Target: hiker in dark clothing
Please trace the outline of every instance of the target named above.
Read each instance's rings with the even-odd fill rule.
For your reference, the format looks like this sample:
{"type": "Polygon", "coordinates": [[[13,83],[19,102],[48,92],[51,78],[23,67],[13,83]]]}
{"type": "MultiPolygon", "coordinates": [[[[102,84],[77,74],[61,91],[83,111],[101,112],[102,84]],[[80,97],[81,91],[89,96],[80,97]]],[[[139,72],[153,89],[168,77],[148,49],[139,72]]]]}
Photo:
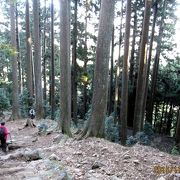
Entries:
{"type": "Polygon", "coordinates": [[[0,136],[1,146],[3,151],[6,152],[7,146],[7,142],[6,144],[8,133],[9,135],[8,130],[5,126],[5,122],[1,122],[0,127],[0,136]]]}

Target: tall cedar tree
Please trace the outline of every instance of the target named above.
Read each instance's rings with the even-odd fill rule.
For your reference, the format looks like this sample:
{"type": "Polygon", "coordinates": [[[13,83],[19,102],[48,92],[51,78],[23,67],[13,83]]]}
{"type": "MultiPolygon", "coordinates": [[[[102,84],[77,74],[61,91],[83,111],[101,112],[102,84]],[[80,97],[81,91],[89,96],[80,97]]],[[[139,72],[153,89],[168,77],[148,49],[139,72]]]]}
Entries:
{"type": "Polygon", "coordinates": [[[15,19],[15,5],[14,1],[10,1],[10,15],[11,31],[11,44],[13,49],[12,60],[12,75],[13,81],[12,98],[12,119],[14,120],[19,119],[20,115],[19,113],[19,109],[18,92],[18,74],[17,69],[18,71],[17,57],[17,53],[16,36],[15,19]]]}
{"type": "Polygon", "coordinates": [[[152,124],[153,112],[154,103],[154,99],[156,87],[157,76],[159,67],[159,61],[161,50],[161,46],[163,35],[164,21],[165,17],[166,3],[167,3],[166,0],[164,0],[163,6],[163,10],[162,14],[161,19],[159,30],[159,34],[157,40],[157,42],[156,53],[153,67],[152,80],[150,94],[149,102],[148,106],[147,117],[147,121],[152,124]]]}
{"type": "Polygon", "coordinates": [[[117,64],[116,74],[115,81],[115,92],[114,107],[114,112],[115,116],[114,119],[116,123],[118,121],[118,117],[119,117],[117,113],[118,113],[117,109],[120,97],[119,89],[120,73],[120,60],[121,54],[122,38],[122,29],[123,21],[122,23],[123,19],[123,0],[121,0],[121,6],[120,21],[120,25],[119,40],[119,52],[117,64]]]}
{"type": "Polygon", "coordinates": [[[43,118],[43,97],[42,88],[41,71],[41,59],[40,42],[39,19],[39,4],[40,6],[39,0],[33,0],[33,13],[34,31],[34,64],[35,82],[35,92],[36,110],[36,118],[39,119],[43,118]]]}
{"type": "Polygon", "coordinates": [[[108,67],[109,63],[110,45],[112,32],[114,15],[114,9],[115,1],[109,0],[101,0],[100,19],[99,23],[98,38],[96,52],[95,68],[94,77],[92,105],[92,109],[90,117],[86,126],[84,130],[80,136],[80,138],[89,136],[102,137],[104,136],[104,122],[106,114],[107,109],[107,105],[108,83],[108,74],[109,70],[108,67]]]}
{"type": "MultiPolygon", "coordinates": [[[[47,85],[46,80],[46,76],[47,78],[46,71],[46,62],[47,64],[46,59],[47,59],[46,56],[46,42],[47,40],[46,35],[47,29],[46,31],[47,27],[47,13],[46,4],[46,0],[44,0],[44,6],[43,13],[45,14],[44,16],[44,20],[43,25],[44,23],[43,34],[43,39],[42,37],[43,41],[42,53],[43,61],[43,71],[42,69],[43,73],[43,98],[45,102],[47,100],[47,96],[46,94],[47,90],[46,83],[47,85]]],[[[45,114],[47,113],[45,112],[44,112],[45,114]]]]}
{"type": "Polygon", "coordinates": [[[76,62],[77,56],[77,2],[78,4],[77,0],[75,0],[74,3],[74,14],[73,31],[73,38],[72,36],[73,40],[72,53],[72,107],[73,115],[72,113],[73,117],[73,121],[77,126],[77,60],[76,62]]]}
{"type": "Polygon", "coordinates": [[[114,27],[113,25],[112,35],[112,39],[111,50],[111,54],[110,65],[111,63],[110,71],[110,75],[109,88],[108,107],[108,114],[110,115],[113,109],[112,108],[113,104],[112,100],[113,88],[113,75],[114,63],[113,59],[114,61],[114,55],[113,57],[114,53],[114,27]]]}
{"type": "MultiPolygon", "coordinates": [[[[146,80],[145,89],[145,95],[143,105],[143,116],[142,114],[143,118],[144,118],[146,107],[147,98],[148,92],[149,76],[151,61],[151,60],[153,45],[155,31],[155,27],[157,16],[157,0],[153,6],[153,12],[154,10],[153,17],[153,21],[151,35],[150,44],[149,48],[148,59],[147,63],[145,67],[145,72],[146,72],[145,76],[146,80]]],[[[141,123],[141,130],[143,125],[143,120],[141,123]]]]}
{"type": "MultiPolygon", "coordinates": [[[[85,12],[85,38],[84,45],[85,55],[84,62],[83,71],[85,72],[83,72],[86,77],[87,75],[87,68],[88,58],[88,54],[87,39],[88,41],[87,33],[88,17],[88,10],[89,4],[88,0],[86,0],[85,3],[85,9],[86,7],[85,12]]],[[[87,111],[87,83],[85,80],[83,83],[83,115],[84,117],[87,111]]]]}
{"type": "Polygon", "coordinates": [[[127,0],[126,9],[126,19],[125,36],[124,52],[123,65],[122,82],[121,100],[121,108],[120,119],[122,123],[121,134],[121,142],[124,146],[126,144],[127,132],[127,121],[128,103],[128,69],[129,51],[129,45],[130,29],[131,11],[131,0],[127,0]]]}
{"type": "Polygon", "coordinates": [[[23,69],[21,65],[21,57],[20,53],[21,55],[20,48],[19,34],[18,21],[18,4],[16,1],[16,42],[18,55],[17,53],[18,70],[18,80],[19,94],[21,94],[23,89],[22,75],[22,71],[23,69]]]}
{"type": "Polygon", "coordinates": [[[30,98],[34,97],[33,96],[33,76],[32,59],[32,53],[31,44],[32,42],[30,32],[30,26],[29,9],[29,2],[30,1],[26,0],[26,16],[25,14],[26,18],[26,62],[27,66],[26,66],[27,82],[27,87],[29,94],[30,98]]]}
{"type": "Polygon", "coordinates": [[[54,119],[55,107],[55,76],[54,61],[54,9],[53,0],[51,0],[51,119],[54,119]]]}
{"type": "Polygon", "coordinates": [[[136,92],[135,109],[134,113],[133,130],[133,134],[135,134],[139,131],[141,130],[141,123],[143,119],[143,106],[145,91],[144,93],[145,87],[145,66],[147,62],[146,57],[147,47],[148,39],[149,25],[150,13],[152,0],[146,0],[145,3],[144,18],[143,23],[143,27],[141,41],[140,48],[139,67],[138,72],[137,87],[136,92]]]}
{"type": "Polygon", "coordinates": [[[70,59],[70,0],[60,0],[60,84],[60,111],[62,127],[62,132],[70,136],[72,136],[70,129],[71,115],[71,78],[70,59]]]}

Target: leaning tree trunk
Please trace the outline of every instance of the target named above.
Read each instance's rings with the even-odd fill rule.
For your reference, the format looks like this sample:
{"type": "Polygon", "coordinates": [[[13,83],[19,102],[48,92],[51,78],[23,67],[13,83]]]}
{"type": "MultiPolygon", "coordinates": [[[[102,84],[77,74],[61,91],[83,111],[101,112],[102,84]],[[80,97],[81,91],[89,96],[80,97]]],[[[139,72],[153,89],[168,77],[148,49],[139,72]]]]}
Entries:
{"type": "Polygon", "coordinates": [[[129,45],[130,29],[131,11],[131,0],[127,0],[126,9],[126,19],[125,36],[124,52],[123,65],[122,82],[121,100],[121,107],[120,118],[122,123],[121,124],[121,142],[124,146],[126,144],[127,134],[127,121],[128,103],[128,69],[129,51],[129,45]]]}
{"type": "Polygon", "coordinates": [[[107,105],[108,83],[108,71],[110,46],[112,31],[113,23],[114,11],[114,7],[115,1],[109,0],[101,0],[100,20],[99,25],[98,37],[96,53],[95,69],[94,76],[94,85],[92,103],[92,111],[86,127],[81,135],[81,137],[86,136],[84,137],[92,136],[99,137],[103,137],[104,135],[104,122],[106,114],[107,109],[107,105]]]}
{"type": "Polygon", "coordinates": [[[35,92],[36,110],[36,118],[39,119],[43,118],[43,97],[42,88],[41,71],[41,55],[40,46],[39,23],[39,0],[33,0],[33,7],[34,25],[34,63],[35,81],[35,92]]]}
{"type": "Polygon", "coordinates": [[[18,90],[18,75],[17,68],[18,70],[17,58],[17,54],[16,37],[15,18],[15,5],[14,1],[10,1],[10,13],[11,31],[11,43],[13,51],[12,56],[12,77],[13,81],[12,98],[12,119],[14,120],[19,119],[20,116],[19,111],[19,104],[18,95],[19,97],[18,90]]]}
{"type": "Polygon", "coordinates": [[[142,112],[143,114],[143,104],[145,92],[144,93],[145,87],[144,89],[145,81],[145,77],[144,79],[145,74],[145,70],[146,58],[147,46],[148,40],[149,24],[150,14],[151,4],[152,0],[146,0],[145,5],[144,15],[143,26],[141,43],[140,48],[139,66],[138,75],[137,86],[136,93],[135,108],[134,113],[133,130],[133,134],[136,134],[141,128],[141,122],[143,117],[142,112]]]}
{"type": "Polygon", "coordinates": [[[60,112],[61,118],[62,132],[70,136],[72,136],[70,129],[71,115],[71,77],[70,58],[70,0],[60,0],[60,48],[60,96],[60,112]]]}

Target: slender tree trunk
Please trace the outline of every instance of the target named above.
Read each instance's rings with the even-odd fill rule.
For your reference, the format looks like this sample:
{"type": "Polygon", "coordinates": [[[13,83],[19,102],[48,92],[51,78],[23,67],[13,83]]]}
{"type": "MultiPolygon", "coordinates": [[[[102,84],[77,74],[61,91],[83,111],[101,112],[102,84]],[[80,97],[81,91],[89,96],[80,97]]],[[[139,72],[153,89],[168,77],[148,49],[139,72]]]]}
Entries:
{"type": "Polygon", "coordinates": [[[18,95],[19,97],[18,90],[18,75],[17,68],[18,70],[17,58],[17,54],[16,37],[15,18],[15,3],[12,1],[10,1],[10,15],[11,31],[11,44],[14,51],[12,55],[12,78],[13,82],[12,97],[12,116],[13,120],[19,119],[20,116],[19,111],[19,106],[18,95]]]}
{"type": "Polygon", "coordinates": [[[54,66],[54,9],[53,0],[51,0],[51,119],[54,119],[55,107],[55,81],[54,66]]]}
{"type": "Polygon", "coordinates": [[[22,72],[21,63],[20,48],[19,35],[18,20],[18,15],[17,2],[16,4],[16,38],[17,50],[18,54],[17,55],[18,69],[18,81],[19,93],[21,94],[23,89],[22,78],[22,72]]]}
{"type": "Polygon", "coordinates": [[[155,115],[154,122],[154,126],[155,132],[157,130],[158,131],[157,127],[157,123],[156,125],[157,121],[158,107],[159,106],[158,102],[156,102],[155,113],[154,117],[155,115]]]}
{"type": "Polygon", "coordinates": [[[61,85],[60,86],[60,111],[62,126],[62,132],[70,136],[72,136],[70,129],[71,115],[71,78],[70,59],[70,0],[60,0],[60,28],[61,26],[60,33],[60,70],[61,72],[60,77],[60,81],[61,85]]]}
{"type": "MultiPolygon", "coordinates": [[[[145,73],[146,71],[145,78],[146,78],[145,83],[146,81],[145,88],[145,95],[143,105],[143,120],[144,118],[146,107],[147,102],[148,88],[149,80],[149,76],[151,61],[152,52],[154,37],[155,29],[155,25],[157,17],[157,3],[154,4],[154,9],[153,22],[151,35],[150,44],[148,57],[148,61],[146,66],[145,67],[145,73]]],[[[143,126],[143,122],[142,120],[142,124],[143,126]]],[[[147,118],[146,119],[148,122],[147,118]]]]}
{"type": "Polygon", "coordinates": [[[173,105],[171,102],[170,109],[168,115],[167,121],[166,124],[166,135],[170,135],[171,127],[172,121],[173,109],[173,105]]]}
{"type": "Polygon", "coordinates": [[[159,133],[161,133],[162,126],[163,122],[164,115],[165,101],[163,103],[162,112],[161,119],[159,127],[159,133]]]}
{"type": "Polygon", "coordinates": [[[147,62],[146,61],[146,57],[148,38],[149,27],[150,11],[152,1],[150,0],[146,0],[145,3],[144,17],[143,26],[142,36],[140,48],[139,67],[138,76],[136,93],[135,108],[134,114],[133,129],[133,134],[136,134],[141,128],[141,124],[143,116],[142,114],[143,108],[143,104],[145,92],[144,91],[145,89],[143,88],[145,83],[144,81],[145,71],[145,67],[144,67],[147,62]]]}
{"type": "MultiPolygon", "coordinates": [[[[45,102],[47,99],[46,90],[47,92],[46,77],[46,28],[47,24],[46,23],[47,17],[45,14],[44,18],[44,22],[43,37],[43,45],[42,49],[43,65],[43,98],[45,102]]],[[[46,0],[44,0],[44,14],[48,13],[46,11],[46,0]]],[[[45,113],[46,115],[46,112],[45,113]]]]}
{"type": "Polygon", "coordinates": [[[77,1],[74,1],[75,5],[74,14],[74,20],[73,35],[73,39],[72,56],[72,104],[73,116],[73,120],[76,125],[77,125],[77,60],[76,62],[77,56],[77,1]]]}
{"type": "Polygon", "coordinates": [[[119,94],[119,90],[120,74],[120,61],[121,53],[122,37],[122,26],[123,22],[122,24],[123,16],[123,0],[121,0],[121,12],[120,25],[119,40],[119,53],[116,72],[115,88],[115,97],[114,108],[115,118],[114,116],[115,123],[117,122],[119,117],[117,113],[117,110],[120,97],[119,96],[120,92],[119,94]]]}
{"type": "Polygon", "coordinates": [[[136,93],[135,80],[137,79],[136,76],[136,72],[137,70],[135,65],[137,65],[136,61],[137,57],[135,55],[135,48],[137,41],[136,43],[136,38],[138,34],[137,33],[137,23],[138,25],[137,16],[137,3],[135,2],[134,1],[133,6],[134,17],[133,28],[132,46],[131,52],[130,61],[129,78],[129,80],[131,87],[131,91],[129,91],[128,104],[128,123],[127,121],[128,127],[133,127],[134,112],[135,102],[136,93]]]}
{"type": "Polygon", "coordinates": [[[130,30],[131,12],[131,0],[127,0],[126,9],[126,19],[125,36],[124,54],[123,62],[123,66],[122,81],[121,101],[121,105],[120,118],[122,123],[121,132],[121,142],[124,146],[126,144],[127,134],[127,121],[128,103],[128,69],[129,51],[129,44],[130,30]]]}
{"type": "Polygon", "coordinates": [[[169,102],[167,102],[165,112],[164,118],[164,122],[166,122],[167,118],[168,110],[169,102]]]}
{"type": "MultiPolygon", "coordinates": [[[[87,76],[87,69],[88,55],[87,40],[87,33],[88,17],[88,0],[86,0],[86,4],[85,7],[86,5],[85,18],[85,43],[84,45],[86,56],[84,60],[84,68],[83,66],[84,75],[87,76]]],[[[87,83],[88,82],[84,81],[83,94],[83,117],[84,117],[87,111],[87,83]]]]}
{"type": "MultiPolygon", "coordinates": [[[[32,53],[31,44],[32,42],[30,34],[30,29],[29,12],[29,2],[30,1],[26,0],[26,59],[27,65],[26,70],[27,68],[27,88],[31,99],[33,96],[33,76],[32,59],[32,53]]],[[[30,106],[33,104],[29,104],[30,106]]]]}
{"type": "Polygon", "coordinates": [[[112,34],[112,38],[111,53],[111,62],[110,75],[109,90],[109,99],[108,114],[110,115],[112,111],[112,105],[113,107],[112,101],[113,87],[113,71],[114,63],[113,62],[114,58],[114,54],[113,56],[114,52],[114,25],[113,27],[112,34]]]}
{"type": "Polygon", "coordinates": [[[180,144],[179,144],[180,142],[180,106],[179,109],[177,113],[178,113],[177,120],[176,132],[175,139],[176,137],[176,141],[179,145],[179,147],[180,149],[180,144]]]}
{"type": "Polygon", "coordinates": [[[41,71],[41,59],[40,42],[39,19],[39,0],[33,0],[33,4],[34,26],[34,63],[35,81],[35,91],[36,109],[36,118],[39,119],[43,118],[43,99],[42,88],[41,71]]]}
{"type": "Polygon", "coordinates": [[[107,107],[108,84],[108,70],[109,58],[110,46],[111,38],[113,23],[114,11],[114,7],[115,1],[107,0],[101,0],[100,20],[99,24],[98,39],[97,43],[96,56],[95,67],[93,92],[92,105],[92,111],[86,127],[81,135],[81,137],[86,136],[84,137],[92,136],[99,137],[103,137],[104,135],[104,120],[106,115],[107,107]]]}
{"type": "Polygon", "coordinates": [[[159,103],[157,101],[155,105],[155,109],[154,122],[154,127],[155,129],[155,125],[157,121],[158,115],[159,103]]]}
{"type": "Polygon", "coordinates": [[[159,61],[161,50],[161,46],[163,34],[163,29],[165,14],[166,4],[166,0],[164,0],[163,9],[162,17],[159,29],[159,34],[157,42],[156,53],[154,63],[152,77],[152,82],[149,101],[147,114],[147,118],[148,122],[152,124],[152,116],[154,103],[154,99],[156,87],[156,81],[158,73],[159,65],[159,61]]]}
{"type": "Polygon", "coordinates": [[[134,69],[135,59],[134,55],[135,51],[136,34],[137,30],[137,9],[136,11],[137,6],[135,2],[134,7],[134,17],[133,32],[132,46],[131,55],[130,62],[130,66],[129,79],[132,86],[133,84],[133,77],[134,69]]]}

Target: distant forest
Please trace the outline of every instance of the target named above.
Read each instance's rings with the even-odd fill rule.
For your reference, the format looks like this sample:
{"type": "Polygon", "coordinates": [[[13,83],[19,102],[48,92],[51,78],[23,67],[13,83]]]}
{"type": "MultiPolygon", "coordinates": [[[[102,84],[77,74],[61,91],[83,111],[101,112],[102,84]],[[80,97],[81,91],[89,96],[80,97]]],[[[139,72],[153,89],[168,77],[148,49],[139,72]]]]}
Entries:
{"type": "Polygon", "coordinates": [[[180,144],[180,56],[175,43],[176,33],[176,24],[178,20],[176,14],[178,5],[176,0],[79,0],[40,0],[23,0],[0,0],[1,5],[0,20],[0,106],[1,118],[5,111],[12,111],[11,119],[15,120],[28,117],[28,108],[34,107],[36,111],[36,120],[45,118],[49,118],[58,121],[59,127],[63,132],[71,137],[73,135],[71,127],[83,128],[78,138],[93,136],[98,137],[105,137],[111,133],[117,135],[118,139],[124,146],[127,142],[128,129],[133,130],[133,135],[143,131],[145,127],[149,126],[157,133],[175,137],[176,141],[180,144]]]}

